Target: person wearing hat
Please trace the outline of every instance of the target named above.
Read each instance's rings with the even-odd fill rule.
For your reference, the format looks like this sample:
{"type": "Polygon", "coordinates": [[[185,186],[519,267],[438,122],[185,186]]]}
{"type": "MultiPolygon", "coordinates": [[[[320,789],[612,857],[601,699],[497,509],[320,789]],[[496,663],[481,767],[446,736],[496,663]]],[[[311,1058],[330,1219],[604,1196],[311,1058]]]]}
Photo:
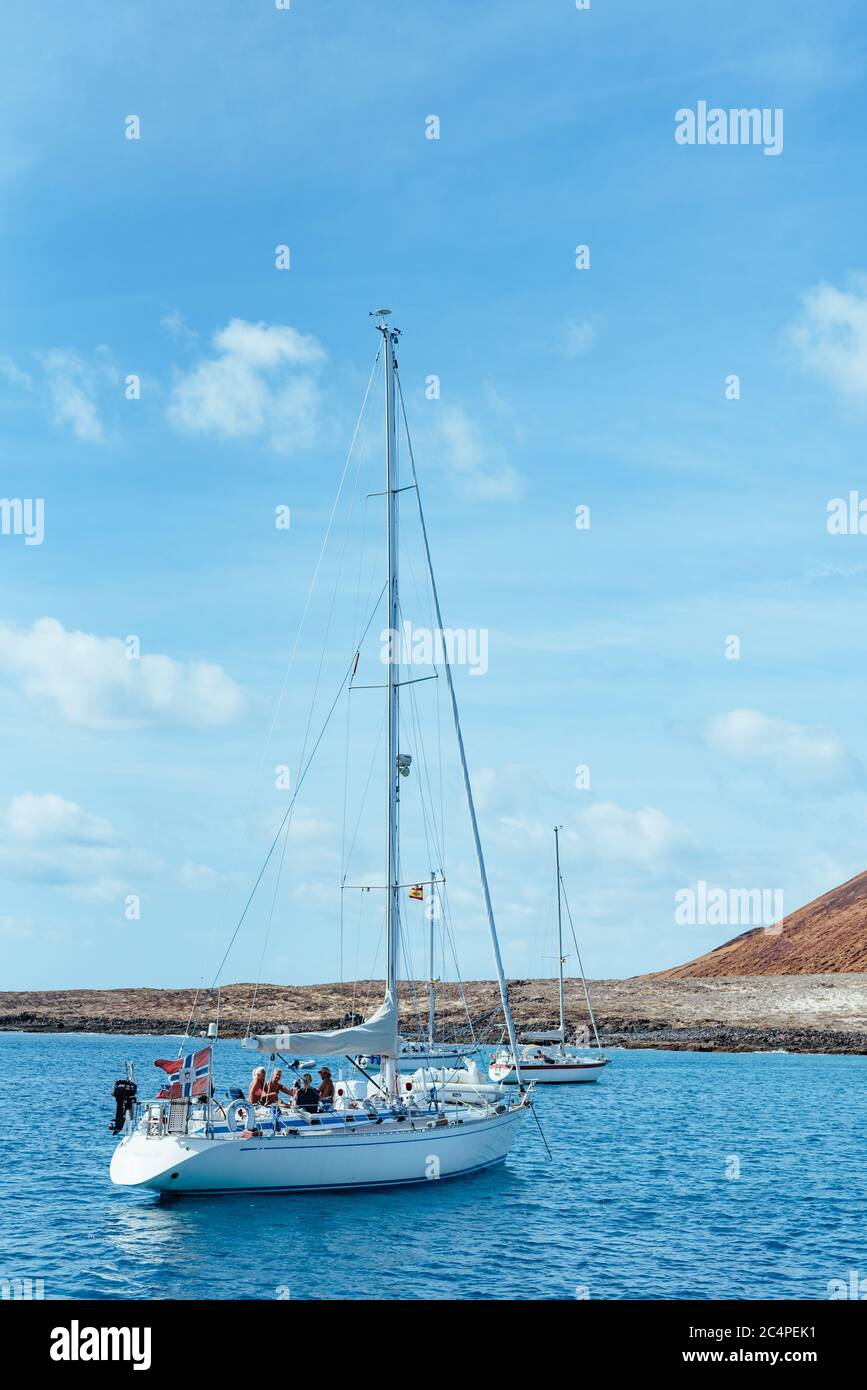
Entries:
{"type": "Polygon", "coordinates": [[[301,1079],[302,1084],[295,1094],[295,1108],[311,1113],[316,1113],[318,1109],[320,1096],[318,1091],[312,1084],[312,1076],[306,1072],[301,1079]]]}
{"type": "Polygon", "coordinates": [[[328,1105],[329,1109],[333,1105],[334,1099],[334,1085],[330,1070],[327,1066],[323,1066],[319,1071],[320,1082],[318,1090],[320,1105],[328,1105]]]}

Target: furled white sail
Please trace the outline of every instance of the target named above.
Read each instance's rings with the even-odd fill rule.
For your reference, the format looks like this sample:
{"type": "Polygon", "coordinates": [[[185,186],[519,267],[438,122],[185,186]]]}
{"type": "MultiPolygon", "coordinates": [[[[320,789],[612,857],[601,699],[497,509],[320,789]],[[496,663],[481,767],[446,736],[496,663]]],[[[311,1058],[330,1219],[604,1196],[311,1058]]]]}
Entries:
{"type": "Polygon", "coordinates": [[[255,1036],[245,1040],[243,1046],[265,1053],[280,1052],[318,1057],[344,1055],[387,1055],[395,1058],[399,1055],[398,1008],[390,992],[382,1005],[370,1018],[358,1025],[324,1032],[287,1032],[255,1036]]]}
{"type": "Polygon", "coordinates": [[[530,1033],[526,1033],[520,1036],[519,1041],[523,1043],[545,1043],[563,1040],[563,1032],[559,1029],[530,1033]]]}

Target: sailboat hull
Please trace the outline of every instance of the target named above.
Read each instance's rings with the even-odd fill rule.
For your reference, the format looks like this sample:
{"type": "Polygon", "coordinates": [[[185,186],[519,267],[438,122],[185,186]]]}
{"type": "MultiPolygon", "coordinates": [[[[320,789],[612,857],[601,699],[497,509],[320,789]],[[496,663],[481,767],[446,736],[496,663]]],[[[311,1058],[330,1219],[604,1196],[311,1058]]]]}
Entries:
{"type": "MultiPolygon", "coordinates": [[[[603,1069],[607,1064],[608,1059],[594,1059],[571,1063],[544,1063],[535,1065],[521,1061],[521,1082],[525,1084],[575,1084],[595,1082],[603,1069]]],[[[518,1076],[512,1063],[495,1061],[489,1068],[489,1075],[493,1081],[503,1084],[518,1084],[518,1076]]]]}
{"type": "MultiPolygon", "coordinates": [[[[471,1043],[467,1048],[448,1048],[435,1044],[433,1048],[418,1044],[401,1046],[399,1062],[401,1072],[413,1071],[420,1067],[464,1067],[468,1057],[475,1056],[479,1050],[477,1046],[471,1043]]],[[[381,1067],[382,1059],[380,1055],[367,1055],[360,1058],[361,1065],[367,1069],[377,1069],[381,1067]]]]}
{"type": "Polygon", "coordinates": [[[115,1185],[188,1195],[238,1191],[295,1192],[365,1188],[422,1182],[465,1175],[502,1162],[511,1147],[529,1107],[525,1105],[479,1119],[452,1120],[448,1125],[414,1128],[377,1126],[330,1135],[313,1128],[294,1137],[279,1135],[254,1139],[164,1135],[154,1137],[137,1130],[122,1140],[112,1158],[110,1174],[115,1185]]]}

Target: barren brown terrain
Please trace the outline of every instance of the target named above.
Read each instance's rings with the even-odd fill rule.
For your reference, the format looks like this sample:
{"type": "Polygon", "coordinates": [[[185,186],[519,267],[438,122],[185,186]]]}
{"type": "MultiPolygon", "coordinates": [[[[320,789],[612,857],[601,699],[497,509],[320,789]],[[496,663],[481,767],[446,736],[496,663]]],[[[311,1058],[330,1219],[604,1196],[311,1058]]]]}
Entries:
{"type": "MultiPolygon", "coordinates": [[[[601,1039],[609,1045],[728,1050],[774,1049],[867,1053],[867,873],[863,873],[784,918],[776,927],[751,930],[682,966],[644,976],[592,982],[591,988],[601,1039]]],[[[197,1033],[217,1018],[215,998],[202,1007],[192,989],[131,989],[0,993],[0,1031],[62,1031],[183,1035],[193,1015],[197,1033]]],[[[353,985],[325,984],[304,986],[235,984],[221,989],[220,1035],[235,1037],[254,1032],[335,1028],[370,1012],[383,997],[382,981],[368,981],[353,985]]],[[[498,1043],[503,1030],[496,985],[492,980],[438,987],[438,1031],[444,1039],[466,1039],[471,1033],[484,1043],[498,1043]]],[[[557,1025],[557,986],[553,979],[510,981],[510,999],[518,1031],[548,1029],[557,1025]]],[[[412,981],[400,986],[401,1025],[406,1034],[423,1031],[426,984],[412,981]]],[[[565,982],[569,1034],[589,1024],[581,981],[565,982]]]]}
{"type": "Polygon", "coordinates": [[[867,872],[864,872],[800,908],[771,927],[759,927],[746,932],[688,963],[656,974],[656,979],[677,979],[738,976],[786,976],[867,971],[867,872]]]}
{"type": "MultiPolygon", "coordinates": [[[[650,976],[592,982],[591,991],[603,1043],[614,1045],[737,1051],[777,1049],[804,1051],[867,1052],[867,973],[821,974],[686,978],[650,976]]],[[[0,1030],[160,1034],[184,1034],[196,992],[182,989],[110,990],[0,993],[0,1030]]],[[[380,981],[360,985],[260,986],[257,992],[253,1031],[334,1027],[375,1005],[383,995],[380,981]]],[[[457,986],[444,984],[439,993],[438,1030],[446,1038],[465,1038],[469,1035],[468,1015],[476,1035],[489,1044],[499,1041],[502,1025],[495,982],[474,980],[463,985],[466,1010],[457,986]]],[[[544,979],[511,981],[510,996],[519,1031],[557,1026],[557,982],[544,979]]],[[[251,984],[235,984],[222,989],[220,1034],[235,1037],[245,1034],[254,991],[251,984]]],[[[401,987],[402,1027],[413,1032],[423,1014],[423,983],[401,987]]],[[[588,1022],[580,980],[568,980],[566,990],[569,1033],[588,1022]]],[[[215,1002],[210,1002],[198,1021],[199,1029],[216,1017],[215,1002]]]]}

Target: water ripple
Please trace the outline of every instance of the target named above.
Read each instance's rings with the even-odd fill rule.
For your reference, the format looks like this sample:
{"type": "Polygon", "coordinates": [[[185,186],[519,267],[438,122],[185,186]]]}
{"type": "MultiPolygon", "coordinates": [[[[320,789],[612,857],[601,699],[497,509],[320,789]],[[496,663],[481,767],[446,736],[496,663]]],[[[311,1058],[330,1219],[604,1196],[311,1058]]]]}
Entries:
{"type": "MultiPolygon", "coordinates": [[[[0,1187],[0,1276],[44,1279],[46,1296],[90,1298],[567,1299],[584,1296],[615,1299],[826,1298],[828,1280],[867,1274],[867,1185],[863,1123],[867,1058],[623,1051],[597,1086],[537,1092],[537,1110],[554,1158],[548,1161],[535,1126],[527,1124],[506,1167],[461,1181],[371,1193],[166,1200],[113,1188],[109,1181],[111,1088],[125,1056],[134,1057],[141,1080],[152,1080],[152,1059],[172,1048],[173,1040],[0,1034],[0,1101],[5,1119],[0,1187]],[[55,1101],[23,1102],[31,1078],[48,1076],[55,1101]]],[[[247,1075],[250,1061],[234,1043],[218,1047],[222,1084],[247,1075]]]]}

